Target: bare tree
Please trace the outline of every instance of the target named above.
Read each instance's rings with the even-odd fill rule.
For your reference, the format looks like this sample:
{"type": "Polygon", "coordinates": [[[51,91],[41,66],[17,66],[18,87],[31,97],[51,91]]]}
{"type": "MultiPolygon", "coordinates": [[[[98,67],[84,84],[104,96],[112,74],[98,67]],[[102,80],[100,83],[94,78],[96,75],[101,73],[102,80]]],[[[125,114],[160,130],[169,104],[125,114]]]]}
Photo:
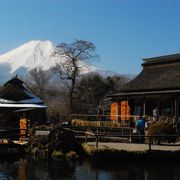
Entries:
{"type": "Polygon", "coordinates": [[[46,71],[45,71],[40,67],[38,67],[33,69],[29,72],[29,76],[31,81],[28,83],[31,83],[31,89],[33,86],[34,91],[36,91],[36,93],[44,99],[45,99],[47,86],[48,86],[48,82],[50,79],[50,74],[46,71]]]}
{"type": "Polygon", "coordinates": [[[57,63],[55,69],[56,73],[57,71],[59,75],[61,80],[65,83],[68,89],[69,95],[69,100],[70,110],[71,114],[73,112],[74,92],[77,79],[81,71],[81,70],[87,61],[93,58],[97,57],[95,50],[96,49],[95,45],[91,42],[83,40],[76,40],[70,44],[64,43],[59,44],[56,49],[53,55],[56,56],[58,56],[60,58],[61,62],[57,63]]]}

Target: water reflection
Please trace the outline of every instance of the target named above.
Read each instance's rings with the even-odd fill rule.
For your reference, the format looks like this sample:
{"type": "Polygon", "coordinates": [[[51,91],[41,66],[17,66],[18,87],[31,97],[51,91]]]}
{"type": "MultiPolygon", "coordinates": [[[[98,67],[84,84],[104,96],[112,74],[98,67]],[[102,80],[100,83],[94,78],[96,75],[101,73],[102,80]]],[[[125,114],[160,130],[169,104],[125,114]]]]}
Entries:
{"type": "Polygon", "coordinates": [[[137,165],[133,164],[133,165],[121,163],[117,165],[113,165],[111,161],[109,164],[95,164],[90,161],[86,160],[82,161],[79,161],[75,163],[67,163],[63,162],[47,161],[28,160],[23,158],[15,161],[11,160],[12,161],[0,161],[0,180],[58,180],[62,179],[64,180],[68,180],[72,179],[77,180],[119,180],[161,180],[159,179],[168,180],[180,180],[180,165],[166,165],[162,164],[154,165],[137,165]]]}
{"type": "Polygon", "coordinates": [[[113,162],[109,162],[109,164],[93,164],[89,162],[82,162],[77,165],[76,166],[76,173],[75,177],[78,177],[78,179],[84,179],[89,180],[93,179],[100,180],[148,180],[162,180],[160,179],[167,180],[180,180],[180,165],[175,164],[177,165],[160,164],[152,164],[148,165],[146,164],[142,165],[122,163],[114,165],[113,166],[113,162]]]}
{"type": "Polygon", "coordinates": [[[21,159],[17,161],[4,161],[0,162],[0,180],[15,180],[13,179],[20,180],[50,180],[69,179],[73,179],[74,166],[69,164],[66,162],[45,161],[29,160],[25,159],[21,159]]]}
{"type": "Polygon", "coordinates": [[[72,178],[74,171],[74,166],[65,162],[47,161],[42,161],[30,160],[32,161],[28,161],[27,168],[28,168],[27,173],[27,179],[39,180],[40,179],[56,180],[63,179],[72,179],[72,178]]]}
{"type": "Polygon", "coordinates": [[[27,166],[27,161],[22,159],[21,158],[19,162],[18,175],[18,180],[26,180],[26,176],[28,175],[26,175],[27,171],[27,167],[26,164],[27,166]]]}

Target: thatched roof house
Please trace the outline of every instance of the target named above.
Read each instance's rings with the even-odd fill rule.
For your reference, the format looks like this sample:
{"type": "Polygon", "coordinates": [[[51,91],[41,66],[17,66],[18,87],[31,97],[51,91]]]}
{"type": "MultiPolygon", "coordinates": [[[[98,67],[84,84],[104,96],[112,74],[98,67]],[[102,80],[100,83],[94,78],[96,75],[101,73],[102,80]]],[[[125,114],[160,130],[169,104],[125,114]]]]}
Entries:
{"type": "Polygon", "coordinates": [[[172,54],[174,55],[169,55],[157,57],[143,59],[142,67],[143,68],[140,74],[136,76],[133,80],[128,83],[122,88],[121,92],[115,94],[109,95],[115,102],[120,102],[124,100],[128,101],[131,109],[131,115],[136,115],[140,114],[146,116],[171,116],[174,120],[178,120],[180,116],[179,103],[180,105],[180,54],[172,54]]]}

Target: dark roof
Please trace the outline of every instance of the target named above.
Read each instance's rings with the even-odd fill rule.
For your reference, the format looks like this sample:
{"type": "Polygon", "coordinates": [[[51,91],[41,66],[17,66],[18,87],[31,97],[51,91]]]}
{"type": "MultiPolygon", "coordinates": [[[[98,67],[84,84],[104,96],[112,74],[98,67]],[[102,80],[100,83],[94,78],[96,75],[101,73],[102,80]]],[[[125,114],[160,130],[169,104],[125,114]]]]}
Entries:
{"type": "Polygon", "coordinates": [[[157,56],[159,57],[145,58],[143,59],[144,63],[143,62],[142,66],[147,66],[158,65],[169,64],[173,63],[178,62],[180,61],[180,54],[171,54],[173,55],[157,56]]]}
{"type": "Polygon", "coordinates": [[[143,68],[143,69],[140,74],[136,76],[133,80],[126,84],[123,88],[123,92],[130,92],[159,90],[167,90],[180,89],[180,54],[173,54],[175,55],[170,55],[152,58],[148,58],[144,59],[144,63],[142,64],[143,68]]]}
{"type": "Polygon", "coordinates": [[[8,86],[10,84],[17,87],[21,88],[25,88],[23,86],[23,81],[19,79],[18,80],[17,74],[15,77],[8,81],[4,84],[4,87],[8,86]]]}
{"type": "Polygon", "coordinates": [[[141,96],[145,96],[145,97],[149,96],[153,97],[151,96],[156,96],[157,98],[157,96],[161,97],[159,96],[166,94],[166,95],[170,94],[169,95],[177,93],[180,93],[180,90],[160,90],[158,91],[142,91],[138,92],[140,91],[136,92],[122,92],[109,95],[108,97],[117,97],[119,96],[127,98],[128,97],[134,97],[141,96]]]}
{"type": "Polygon", "coordinates": [[[21,81],[21,80],[17,78],[17,75],[16,77],[12,79],[5,83],[3,88],[0,94],[0,98],[1,98],[14,101],[19,101],[27,99],[28,99],[32,98],[27,94],[25,87],[23,85],[23,81],[21,81]]]}

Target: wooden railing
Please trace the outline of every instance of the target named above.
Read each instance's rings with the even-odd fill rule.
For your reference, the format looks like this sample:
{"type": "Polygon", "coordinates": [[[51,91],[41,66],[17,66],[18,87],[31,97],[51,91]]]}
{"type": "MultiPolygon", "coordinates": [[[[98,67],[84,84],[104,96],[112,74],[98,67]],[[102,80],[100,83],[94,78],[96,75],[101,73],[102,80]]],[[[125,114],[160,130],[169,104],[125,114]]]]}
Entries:
{"type": "Polygon", "coordinates": [[[120,134],[116,133],[118,134],[106,133],[102,133],[96,132],[98,133],[87,131],[74,131],[74,132],[76,136],[83,135],[84,137],[84,141],[87,142],[88,142],[88,138],[89,136],[94,138],[95,139],[96,147],[97,149],[98,147],[98,145],[100,141],[99,142],[100,137],[105,137],[114,138],[112,137],[121,138],[125,138],[129,139],[129,143],[133,143],[130,141],[134,138],[145,139],[147,139],[146,145],[147,143],[148,147],[148,150],[151,151],[152,149],[153,139],[160,140],[170,138],[176,138],[180,137],[178,134],[162,135],[140,135],[129,133],[131,134],[120,134]]]}
{"type": "Polygon", "coordinates": [[[131,119],[138,119],[139,115],[113,115],[107,114],[109,115],[97,114],[71,114],[70,117],[71,115],[71,119],[79,119],[83,118],[85,120],[92,119],[90,118],[98,120],[103,119],[103,118],[107,120],[111,120],[112,117],[115,119],[119,120],[125,118],[123,119],[127,119],[128,116],[130,120],[131,119]]]}
{"type": "MultiPolygon", "coordinates": [[[[100,120],[102,119],[107,120],[111,120],[112,117],[118,120],[122,120],[124,119],[122,118],[127,119],[128,116],[130,121],[131,119],[136,120],[137,120],[139,116],[140,115],[113,115],[107,114],[109,115],[97,114],[71,114],[71,119],[78,119],[89,120],[87,119],[100,120]]],[[[141,116],[143,117],[148,121],[152,121],[157,120],[157,119],[161,121],[165,121],[167,122],[172,121],[174,122],[176,118],[176,116],[170,116],[160,115],[157,117],[156,117],[149,115],[145,115],[141,116]]]]}

